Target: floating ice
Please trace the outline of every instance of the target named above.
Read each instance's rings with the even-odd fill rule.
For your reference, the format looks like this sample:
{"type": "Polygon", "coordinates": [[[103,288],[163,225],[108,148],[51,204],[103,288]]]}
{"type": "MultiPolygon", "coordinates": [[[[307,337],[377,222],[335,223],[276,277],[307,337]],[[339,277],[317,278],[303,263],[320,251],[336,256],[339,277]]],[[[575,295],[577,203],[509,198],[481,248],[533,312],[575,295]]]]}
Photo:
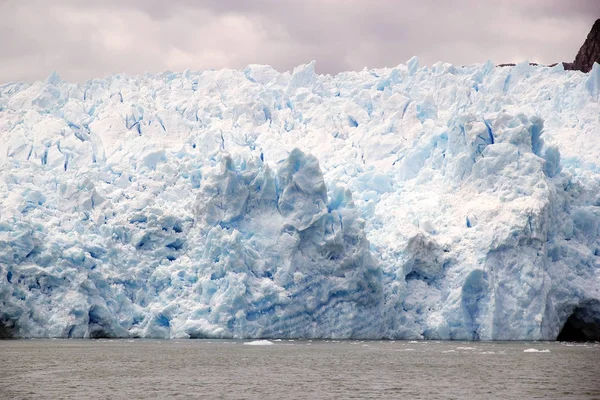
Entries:
{"type": "MultiPolygon", "coordinates": [[[[600,113],[597,64],[590,74],[524,64],[496,69],[491,63],[461,67],[440,63],[423,68],[415,57],[406,66],[325,76],[316,74],[312,63],[282,74],[269,67],[252,65],[242,71],[224,70],[96,79],[81,85],[64,82],[56,74],[43,82],[0,85],[0,337],[315,338],[502,340],[555,339],[571,314],[596,322],[600,293],[600,113]]],[[[586,324],[586,332],[598,332],[586,324]]]]}
{"type": "Polygon", "coordinates": [[[550,350],[548,349],[541,350],[532,348],[527,349],[523,350],[523,352],[528,353],[550,353],[550,350]]]}
{"type": "Polygon", "coordinates": [[[258,346],[268,346],[273,345],[273,342],[272,342],[268,340],[257,340],[255,341],[250,342],[246,342],[242,343],[245,345],[258,346]]]}

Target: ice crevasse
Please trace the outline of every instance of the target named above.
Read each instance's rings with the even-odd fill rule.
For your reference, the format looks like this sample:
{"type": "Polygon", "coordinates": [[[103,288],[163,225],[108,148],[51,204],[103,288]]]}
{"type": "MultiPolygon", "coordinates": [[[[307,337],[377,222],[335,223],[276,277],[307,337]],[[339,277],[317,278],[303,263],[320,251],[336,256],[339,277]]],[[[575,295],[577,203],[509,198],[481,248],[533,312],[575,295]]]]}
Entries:
{"type": "Polygon", "coordinates": [[[249,65],[245,70],[189,71],[132,77],[116,75],[79,84],[63,81],[54,73],[46,81],[0,85],[0,336],[29,337],[288,338],[381,338],[485,340],[554,339],[574,314],[593,334],[600,325],[600,65],[588,73],[524,64],[500,69],[489,63],[460,67],[440,63],[425,68],[414,58],[397,67],[327,75],[316,75],[313,62],[282,74],[267,66],[249,65]]]}

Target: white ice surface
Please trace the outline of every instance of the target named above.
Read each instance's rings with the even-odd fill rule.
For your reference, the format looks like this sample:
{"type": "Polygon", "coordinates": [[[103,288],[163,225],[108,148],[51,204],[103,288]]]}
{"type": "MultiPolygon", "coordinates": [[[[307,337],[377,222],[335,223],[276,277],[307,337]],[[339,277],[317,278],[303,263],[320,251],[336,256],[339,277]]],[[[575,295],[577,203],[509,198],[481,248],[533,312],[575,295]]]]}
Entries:
{"type": "Polygon", "coordinates": [[[54,74],[43,82],[0,85],[0,323],[15,335],[25,337],[156,337],[489,339],[554,339],[575,307],[600,301],[600,66],[587,74],[525,64],[497,69],[490,63],[461,67],[441,63],[423,68],[412,58],[407,66],[323,76],[315,74],[313,63],[282,74],[267,66],[249,66],[243,71],[230,70],[172,73],[134,77],[116,75],[79,85],[63,81],[54,74]]]}
{"type": "Polygon", "coordinates": [[[257,341],[246,342],[242,343],[245,345],[258,346],[268,346],[273,345],[273,342],[272,342],[268,340],[255,340],[257,341]]]}

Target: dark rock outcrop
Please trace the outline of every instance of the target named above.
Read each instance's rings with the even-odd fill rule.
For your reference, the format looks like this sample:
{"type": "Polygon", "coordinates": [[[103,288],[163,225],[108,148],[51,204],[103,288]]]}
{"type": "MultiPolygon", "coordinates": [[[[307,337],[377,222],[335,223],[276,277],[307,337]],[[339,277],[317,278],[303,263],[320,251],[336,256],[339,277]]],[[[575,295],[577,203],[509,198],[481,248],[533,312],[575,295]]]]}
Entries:
{"type": "MultiPolygon", "coordinates": [[[[497,67],[512,67],[517,65],[514,63],[501,63],[503,64],[498,64],[497,67]]],[[[540,64],[533,62],[528,63],[532,66],[537,66],[540,64]]]]}
{"type": "Polygon", "coordinates": [[[592,68],[594,62],[600,63],[600,18],[594,24],[583,45],[580,49],[573,63],[563,63],[565,69],[572,70],[579,70],[583,72],[589,72],[592,68]]]}

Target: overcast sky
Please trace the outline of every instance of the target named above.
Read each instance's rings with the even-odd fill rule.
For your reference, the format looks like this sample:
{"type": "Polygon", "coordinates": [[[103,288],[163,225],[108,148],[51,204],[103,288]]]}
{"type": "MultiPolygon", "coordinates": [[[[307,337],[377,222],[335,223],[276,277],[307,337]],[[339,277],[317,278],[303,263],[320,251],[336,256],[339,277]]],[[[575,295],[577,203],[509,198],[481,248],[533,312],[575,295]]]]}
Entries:
{"type": "Polygon", "coordinates": [[[528,60],[543,63],[572,61],[594,22],[600,15],[600,0],[460,0],[446,1],[424,0],[71,0],[0,0],[0,83],[16,80],[32,81],[45,78],[54,70],[64,79],[79,81],[119,72],[134,74],[172,70],[220,68],[242,68],[251,63],[269,64],[282,71],[315,59],[318,73],[328,73],[374,67],[395,66],[416,54],[423,64],[430,65],[438,61],[465,64],[491,60],[497,63],[528,60]]]}

